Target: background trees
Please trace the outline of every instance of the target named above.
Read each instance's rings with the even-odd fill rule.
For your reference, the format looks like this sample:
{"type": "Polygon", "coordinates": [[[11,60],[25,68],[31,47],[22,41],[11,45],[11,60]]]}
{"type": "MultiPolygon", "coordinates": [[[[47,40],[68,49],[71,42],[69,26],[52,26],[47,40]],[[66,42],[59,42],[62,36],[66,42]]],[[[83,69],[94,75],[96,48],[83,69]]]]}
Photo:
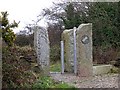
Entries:
{"type": "Polygon", "coordinates": [[[14,43],[18,46],[22,46],[20,47],[30,45],[32,48],[34,45],[34,34],[28,34],[30,35],[22,34],[17,34],[16,37],[16,39],[14,43]]]}
{"type": "MultiPolygon", "coordinates": [[[[120,46],[120,32],[119,27],[120,29],[119,11],[119,7],[120,7],[119,3],[115,2],[97,2],[93,3],[87,2],[80,2],[82,3],[75,2],[67,3],[61,2],[63,3],[54,3],[53,7],[44,9],[43,8],[43,12],[37,17],[40,19],[36,20],[39,22],[42,18],[45,18],[47,23],[48,23],[48,29],[50,42],[51,48],[52,48],[56,51],[60,46],[61,34],[62,33],[64,29],[61,27],[65,26],[65,29],[69,29],[75,27],[73,26],[77,27],[82,23],[92,23],[93,25],[93,37],[94,55],[94,60],[96,60],[101,63],[104,59],[107,64],[107,60],[109,61],[114,59],[116,59],[111,57],[113,57],[113,55],[112,53],[116,53],[114,56],[114,57],[116,57],[116,55],[120,46]],[[98,56],[96,52],[98,52],[99,55],[98,56]],[[100,58],[99,59],[99,60],[96,59],[100,58]],[[58,47],[56,48],[53,47],[58,47]]],[[[17,27],[17,23],[15,22],[14,22],[11,24],[9,24],[9,22],[7,18],[8,15],[7,12],[3,12],[2,15],[2,21],[1,19],[2,25],[2,30],[3,38],[8,45],[11,46],[14,41],[16,36],[14,34],[11,29],[12,28],[17,27]]],[[[33,46],[33,33],[27,35],[25,34],[21,34],[17,35],[17,39],[15,42],[16,44],[21,46],[25,45],[29,45],[33,46]]],[[[55,56],[52,57],[60,57],[59,53],[60,47],[57,54],[52,53],[54,54],[55,56]]],[[[28,29],[31,30],[31,28],[34,28],[34,24],[30,29],[28,25],[28,29]]],[[[117,55],[118,57],[119,55],[119,54],[117,55]]]]}
{"type": "MultiPolygon", "coordinates": [[[[50,42],[55,44],[56,40],[60,42],[61,38],[59,39],[57,38],[61,37],[56,35],[60,35],[62,34],[58,34],[63,32],[62,31],[64,31],[60,28],[55,29],[51,28],[52,26],[54,27],[58,25],[61,26],[59,27],[65,26],[65,29],[69,29],[75,27],[73,26],[77,27],[82,23],[92,23],[93,25],[93,40],[94,52],[93,50],[94,56],[94,61],[98,63],[109,63],[109,61],[115,60],[118,55],[119,57],[118,50],[120,47],[120,30],[118,29],[119,27],[119,8],[119,3],[115,2],[96,2],[92,3],[84,2],[79,3],[77,2],[72,2],[70,3],[63,3],[53,4],[55,5],[51,8],[44,9],[42,14],[40,15],[46,18],[48,23],[52,23],[50,24],[48,24],[48,28],[51,33],[49,33],[50,38],[50,42]],[[61,31],[62,32],[59,32],[57,31],[61,31]],[[58,33],[53,33],[56,32],[58,32],[58,33]],[[52,37],[54,39],[51,39],[52,37]],[[54,36],[58,36],[56,37],[54,36]]],[[[53,44],[52,47],[54,46],[53,44]]],[[[58,43],[57,45],[59,45],[58,43]]]]}
{"type": "MultiPolygon", "coordinates": [[[[74,3],[70,2],[72,3],[65,3],[55,4],[55,6],[49,9],[48,8],[43,10],[44,14],[42,15],[47,18],[48,22],[50,23],[50,21],[57,23],[56,26],[59,22],[59,26],[62,25],[60,26],[64,25],[66,29],[69,29],[74,27],[74,26],[78,27],[81,23],[93,23],[93,38],[94,46],[98,45],[101,46],[115,46],[113,47],[119,46],[119,38],[120,33],[118,29],[118,3],[116,2],[100,2],[92,3],[84,2],[80,3],[76,2],[77,3],[73,2],[74,3]]],[[[50,24],[48,25],[52,26],[50,24]]]]}
{"type": "Polygon", "coordinates": [[[120,39],[119,41],[120,35],[119,37],[120,33],[118,27],[117,28],[118,23],[117,19],[118,9],[118,3],[102,3],[98,2],[100,3],[94,3],[91,7],[89,11],[89,18],[91,19],[88,21],[93,23],[93,34],[94,46],[97,46],[95,45],[99,46],[108,47],[112,46],[114,47],[118,47],[120,44],[119,45],[120,39]]]}
{"type": "Polygon", "coordinates": [[[119,56],[120,40],[120,30],[118,28],[118,24],[119,24],[117,20],[118,18],[118,9],[119,11],[118,6],[119,6],[118,3],[112,2],[114,3],[107,2],[109,3],[103,2],[104,3],[97,2],[99,3],[93,3],[93,6],[92,4],[89,10],[89,22],[93,23],[93,41],[94,49],[93,47],[94,51],[93,50],[94,57],[94,61],[98,63],[104,63],[102,64],[109,63],[111,63],[109,62],[117,59],[120,55],[119,56]]]}

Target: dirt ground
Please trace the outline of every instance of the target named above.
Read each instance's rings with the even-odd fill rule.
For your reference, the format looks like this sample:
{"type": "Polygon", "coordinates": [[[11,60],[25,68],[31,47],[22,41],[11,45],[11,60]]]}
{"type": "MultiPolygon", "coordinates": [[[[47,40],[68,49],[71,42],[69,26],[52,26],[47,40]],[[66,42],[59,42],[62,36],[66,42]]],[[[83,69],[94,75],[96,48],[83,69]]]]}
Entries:
{"type": "Polygon", "coordinates": [[[60,82],[58,81],[63,82],[65,82],[76,87],[77,88],[120,88],[120,84],[118,84],[118,81],[120,83],[120,75],[118,74],[109,74],[99,75],[91,77],[79,77],[74,74],[61,74],[60,72],[56,72],[55,74],[55,72],[51,72],[50,75],[54,80],[60,82]]]}

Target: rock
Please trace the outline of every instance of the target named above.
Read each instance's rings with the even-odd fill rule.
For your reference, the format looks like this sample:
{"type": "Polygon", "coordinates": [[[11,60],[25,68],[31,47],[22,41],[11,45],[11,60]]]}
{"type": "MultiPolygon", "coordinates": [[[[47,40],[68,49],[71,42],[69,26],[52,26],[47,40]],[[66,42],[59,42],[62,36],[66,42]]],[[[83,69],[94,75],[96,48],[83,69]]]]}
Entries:
{"type": "Polygon", "coordinates": [[[62,35],[62,39],[64,43],[64,48],[65,52],[64,50],[65,64],[65,71],[70,72],[68,73],[73,72],[74,72],[74,55],[76,52],[77,59],[77,74],[80,76],[92,76],[93,72],[93,64],[92,60],[93,62],[92,49],[92,24],[90,23],[86,24],[81,24],[76,30],[76,46],[74,46],[74,33],[73,35],[74,30],[72,29],[67,30],[63,31],[62,35]],[[75,53],[74,51],[74,47],[76,47],[76,51],[75,53]]]}
{"type": "Polygon", "coordinates": [[[34,35],[35,35],[34,38],[34,45],[37,55],[37,60],[39,67],[40,69],[41,67],[41,69],[43,73],[43,74],[48,75],[49,75],[49,58],[50,54],[49,56],[50,49],[49,44],[48,32],[47,29],[42,28],[37,26],[35,29],[36,29],[34,35]]]}

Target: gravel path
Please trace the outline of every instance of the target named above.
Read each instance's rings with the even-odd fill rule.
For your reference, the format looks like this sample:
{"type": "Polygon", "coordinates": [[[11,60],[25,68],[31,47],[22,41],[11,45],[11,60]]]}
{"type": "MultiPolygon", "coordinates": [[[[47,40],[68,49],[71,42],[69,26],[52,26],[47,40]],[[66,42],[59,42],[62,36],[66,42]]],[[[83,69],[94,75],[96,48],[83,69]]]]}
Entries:
{"type": "Polygon", "coordinates": [[[118,78],[118,74],[107,74],[95,76],[87,78],[85,77],[79,77],[73,74],[67,74],[55,73],[51,73],[51,77],[55,80],[58,81],[62,81],[75,86],[77,88],[118,88],[118,82],[120,79],[118,78]]]}

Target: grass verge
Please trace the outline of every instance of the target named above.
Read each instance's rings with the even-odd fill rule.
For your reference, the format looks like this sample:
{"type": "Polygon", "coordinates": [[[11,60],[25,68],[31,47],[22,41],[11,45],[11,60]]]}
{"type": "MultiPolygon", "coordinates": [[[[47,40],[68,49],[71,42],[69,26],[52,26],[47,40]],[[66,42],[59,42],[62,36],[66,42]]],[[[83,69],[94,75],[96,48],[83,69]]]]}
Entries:
{"type": "Polygon", "coordinates": [[[71,88],[72,90],[76,88],[75,87],[63,82],[56,82],[52,79],[50,78],[52,77],[42,76],[44,77],[40,77],[38,81],[32,85],[32,89],[36,89],[47,88],[71,88]]]}
{"type": "Polygon", "coordinates": [[[50,71],[53,72],[61,72],[61,66],[60,62],[59,62],[52,64],[50,67],[50,71]]]}

